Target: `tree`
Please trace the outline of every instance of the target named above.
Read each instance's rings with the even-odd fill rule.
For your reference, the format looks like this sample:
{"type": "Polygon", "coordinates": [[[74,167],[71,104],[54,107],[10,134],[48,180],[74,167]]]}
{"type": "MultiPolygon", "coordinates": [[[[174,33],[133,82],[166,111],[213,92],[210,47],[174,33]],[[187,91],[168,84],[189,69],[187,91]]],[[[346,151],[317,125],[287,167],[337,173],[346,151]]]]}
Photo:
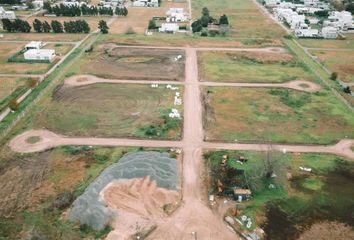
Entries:
{"type": "Polygon", "coordinates": [[[8,19],[2,19],[2,21],[3,29],[9,32],[13,32],[15,31],[14,26],[12,21],[8,19]]]}
{"type": "Polygon", "coordinates": [[[32,4],[32,0],[28,0],[26,1],[26,5],[29,9],[33,9],[34,7],[33,2],[32,4]]]}
{"type": "Polygon", "coordinates": [[[15,19],[13,23],[15,31],[20,32],[27,33],[31,31],[31,27],[29,23],[26,21],[19,19],[15,19]]]}
{"type": "Polygon", "coordinates": [[[43,28],[43,32],[48,33],[51,31],[51,27],[49,23],[46,21],[44,21],[42,26],[43,28]]]}
{"type": "Polygon", "coordinates": [[[209,16],[203,15],[200,19],[200,20],[202,27],[208,27],[209,21],[209,16]]]}
{"type": "Polygon", "coordinates": [[[48,13],[52,13],[52,9],[51,5],[49,1],[45,1],[43,4],[43,8],[45,11],[46,9],[48,13]]]}
{"type": "Polygon", "coordinates": [[[332,72],[330,78],[330,79],[335,81],[336,79],[337,81],[338,73],[336,72],[332,72]]]}
{"type": "Polygon", "coordinates": [[[201,21],[202,20],[197,20],[193,22],[191,26],[192,27],[192,31],[193,33],[198,32],[200,32],[203,28],[201,21]]]}
{"type": "Polygon", "coordinates": [[[310,23],[309,19],[305,19],[305,21],[304,22],[309,25],[310,23]]]}
{"type": "Polygon", "coordinates": [[[100,30],[102,34],[107,34],[108,32],[109,27],[107,25],[106,21],[102,20],[99,21],[99,25],[98,27],[100,30]]]}
{"type": "Polygon", "coordinates": [[[209,8],[203,7],[202,12],[202,16],[206,16],[209,17],[210,15],[210,13],[208,9],[209,8]]]}
{"type": "Polygon", "coordinates": [[[346,6],[345,10],[351,12],[353,15],[354,13],[354,2],[351,3],[350,3],[346,6]]]}
{"type": "Polygon", "coordinates": [[[43,32],[43,25],[41,21],[37,19],[35,19],[33,23],[33,27],[36,32],[39,33],[43,32]]]}
{"type": "Polygon", "coordinates": [[[229,23],[228,18],[225,14],[221,16],[219,20],[219,24],[222,25],[229,25],[229,23]]]}
{"type": "Polygon", "coordinates": [[[62,23],[58,22],[60,21],[54,20],[51,22],[51,27],[54,33],[63,33],[63,27],[62,23]]]}
{"type": "Polygon", "coordinates": [[[149,22],[148,27],[149,31],[151,29],[156,29],[157,28],[156,21],[153,19],[152,18],[149,22]]]}

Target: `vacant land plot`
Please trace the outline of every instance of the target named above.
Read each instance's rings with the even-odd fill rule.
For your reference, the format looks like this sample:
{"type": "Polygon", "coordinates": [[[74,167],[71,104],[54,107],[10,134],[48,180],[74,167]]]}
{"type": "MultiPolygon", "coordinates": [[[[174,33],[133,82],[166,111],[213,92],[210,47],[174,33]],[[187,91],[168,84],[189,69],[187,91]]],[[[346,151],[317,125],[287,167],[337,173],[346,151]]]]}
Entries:
{"type": "Polygon", "coordinates": [[[158,8],[136,7],[131,7],[128,9],[129,13],[127,17],[119,17],[110,27],[110,33],[124,33],[128,32],[143,33],[145,32],[148,26],[148,22],[154,17],[165,17],[167,11],[171,8],[184,8],[187,12],[187,6],[186,2],[184,3],[176,3],[172,2],[162,1],[162,5],[158,8]]]}
{"type": "Polygon", "coordinates": [[[354,117],[350,111],[329,92],[324,90],[318,93],[313,94],[283,89],[273,89],[269,90],[265,89],[235,88],[209,88],[204,89],[204,102],[205,100],[204,113],[206,134],[205,138],[208,140],[247,141],[261,142],[268,141],[286,143],[303,143],[326,144],[334,142],[347,137],[353,138],[354,117]]]}
{"type": "Polygon", "coordinates": [[[184,80],[184,64],[185,60],[183,51],[173,50],[126,48],[120,48],[113,44],[101,44],[96,46],[92,52],[84,54],[79,63],[75,67],[75,72],[82,74],[90,74],[105,78],[127,79],[174,80],[184,80]],[[179,60],[174,59],[179,55],[183,57],[179,60]]]}
{"type": "Polygon", "coordinates": [[[198,54],[200,78],[206,81],[214,80],[215,81],[223,81],[227,82],[231,81],[240,82],[284,82],[294,80],[313,80],[313,77],[309,70],[304,65],[291,55],[286,53],[272,53],[250,52],[237,52],[233,53],[223,52],[201,51],[198,54]]]}
{"type": "MultiPolygon", "coordinates": [[[[17,53],[25,47],[25,43],[0,43],[0,73],[15,73],[38,74],[46,72],[53,65],[55,61],[51,63],[41,63],[19,62],[8,62],[8,59],[12,56],[17,53]]],[[[49,44],[43,47],[44,49],[49,48],[56,50],[58,56],[57,61],[62,56],[66,54],[74,45],[68,44],[49,44]]]]}
{"type": "Polygon", "coordinates": [[[207,7],[210,11],[210,15],[218,19],[221,15],[225,14],[228,16],[231,28],[229,34],[230,36],[235,37],[246,37],[253,41],[255,41],[250,38],[261,38],[278,39],[285,33],[283,29],[277,24],[268,17],[262,13],[252,0],[226,0],[222,1],[202,0],[196,0],[192,1],[193,11],[193,17],[198,19],[201,15],[202,7],[207,7]]]}
{"type": "Polygon", "coordinates": [[[48,21],[46,22],[51,23],[52,20],[56,20],[61,22],[62,24],[64,21],[69,22],[67,21],[85,20],[89,25],[92,32],[98,28],[98,22],[101,20],[105,20],[106,22],[109,18],[109,16],[91,16],[73,17],[49,17],[37,16],[33,16],[29,18],[26,20],[30,23],[31,23],[36,19],[38,19],[43,22],[44,21],[48,21]]]}
{"type": "Polygon", "coordinates": [[[106,137],[145,137],[168,138],[179,138],[182,121],[175,119],[170,119],[168,116],[170,108],[174,108],[174,91],[167,89],[164,85],[157,88],[152,88],[148,85],[112,84],[95,84],[78,87],[70,87],[65,85],[59,88],[53,93],[52,97],[41,112],[37,114],[31,127],[36,129],[44,127],[57,133],[72,136],[84,136],[91,137],[95,136],[106,137]]]}
{"type": "Polygon", "coordinates": [[[67,34],[63,33],[59,34],[51,33],[3,33],[3,38],[0,38],[0,44],[2,40],[3,41],[19,41],[17,40],[24,41],[41,41],[60,42],[74,42],[78,41],[82,39],[87,35],[85,34],[67,34]]]}
{"type": "Polygon", "coordinates": [[[338,74],[339,79],[343,81],[343,82],[352,83],[354,84],[354,52],[350,51],[345,51],[347,52],[341,51],[310,51],[312,55],[314,55],[318,57],[321,62],[333,72],[337,72],[338,74]]]}
{"type": "Polygon", "coordinates": [[[9,102],[27,89],[26,85],[27,83],[27,79],[22,78],[8,77],[0,77],[0,111],[5,107],[6,107],[9,102]]]}
{"type": "Polygon", "coordinates": [[[317,39],[300,39],[298,40],[301,45],[305,47],[314,48],[330,48],[337,49],[335,48],[342,49],[354,49],[354,34],[346,34],[346,39],[342,40],[337,40],[317,39]]]}

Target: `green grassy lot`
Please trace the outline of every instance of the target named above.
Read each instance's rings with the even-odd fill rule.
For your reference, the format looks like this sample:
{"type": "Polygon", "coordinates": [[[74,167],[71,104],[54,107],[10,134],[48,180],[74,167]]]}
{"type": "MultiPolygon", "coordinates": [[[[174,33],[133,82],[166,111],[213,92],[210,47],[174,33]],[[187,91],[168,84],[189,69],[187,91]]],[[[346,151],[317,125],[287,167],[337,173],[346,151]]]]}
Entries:
{"type": "Polygon", "coordinates": [[[198,55],[200,78],[206,81],[222,81],[227,82],[231,81],[238,82],[262,82],[275,83],[284,82],[292,80],[307,80],[311,81],[315,78],[307,67],[290,54],[268,53],[254,53],[248,52],[232,53],[222,52],[200,51],[198,55]]]}
{"type": "Polygon", "coordinates": [[[301,45],[305,47],[314,48],[327,48],[350,49],[354,49],[354,34],[346,34],[346,39],[342,40],[337,40],[317,39],[300,39],[298,40],[301,45]]]}
{"type": "MultiPolygon", "coordinates": [[[[294,231],[293,227],[305,225],[321,220],[328,219],[341,221],[349,223],[350,219],[350,212],[345,213],[344,208],[350,208],[353,203],[349,196],[352,192],[353,184],[343,185],[338,185],[352,176],[354,165],[337,156],[322,154],[285,154],[279,153],[283,159],[283,164],[287,165],[286,170],[288,178],[281,180],[276,180],[279,176],[272,180],[263,180],[266,182],[271,181],[277,187],[269,188],[267,184],[264,188],[257,191],[253,191],[251,200],[238,205],[241,210],[240,216],[244,214],[252,218],[253,222],[252,228],[261,225],[265,230],[267,235],[280,239],[286,234],[292,231],[294,235],[299,233],[299,228],[294,231]],[[277,218],[269,214],[277,211],[270,212],[266,210],[273,207],[277,206],[276,210],[282,212],[277,218]],[[299,169],[300,166],[312,168],[312,172],[308,173],[304,172],[299,169]],[[277,225],[282,224],[282,228],[277,230],[272,230],[277,225]],[[327,204],[331,205],[324,210],[318,210],[327,204]]],[[[214,152],[206,152],[204,156],[211,170],[211,181],[214,181],[213,174],[214,170],[220,166],[223,155],[227,155],[228,159],[227,164],[227,168],[236,169],[245,171],[245,175],[249,175],[260,161],[264,161],[268,155],[264,152],[238,151],[216,151],[214,152]],[[237,161],[240,155],[248,159],[247,163],[241,164],[237,161]]],[[[211,193],[215,190],[210,189],[211,193]]]]}
{"type": "Polygon", "coordinates": [[[344,138],[354,138],[354,133],[352,130],[354,126],[354,117],[352,113],[328,91],[322,89],[320,93],[313,94],[283,89],[261,89],[243,88],[209,87],[204,89],[204,96],[206,96],[206,102],[204,114],[207,121],[204,126],[207,140],[226,141],[248,141],[261,142],[268,141],[286,143],[302,143],[327,144],[332,143],[344,138]]]}
{"type": "Polygon", "coordinates": [[[7,105],[9,101],[15,97],[25,89],[26,89],[26,84],[27,80],[23,78],[22,78],[1,77],[0,78],[0,86],[1,84],[0,93],[0,110],[7,105]]]}
{"type": "Polygon", "coordinates": [[[284,34],[284,30],[272,20],[268,16],[264,15],[258,7],[250,0],[225,0],[221,1],[203,0],[196,0],[192,1],[193,17],[198,19],[201,15],[201,11],[203,7],[207,7],[210,11],[210,15],[218,19],[221,15],[226,14],[228,17],[231,27],[230,31],[227,35],[234,37],[261,38],[266,38],[275,40],[280,38],[284,34]]]}
{"type": "MultiPolygon", "coordinates": [[[[158,88],[152,88],[148,85],[120,84],[96,84],[79,87],[70,87],[64,86],[57,89],[43,106],[42,110],[34,117],[30,127],[38,129],[43,127],[58,133],[70,136],[84,136],[91,137],[95,136],[108,137],[146,137],[169,138],[175,139],[181,137],[181,120],[173,120],[168,117],[169,109],[174,107],[174,91],[167,89],[162,85],[158,88]],[[145,136],[146,129],[149,125],[160,127],[148,136],[145,136]]],[[[182,107],[177,107],[180,111],[182,107]]]]}
{"type": "MultiPolygon", "coordinates": [[[[27,154],[16,154],[6,148],[0,149],[0,161],[1,171],[0,177],[1,181],[0,185],[2,190],[0,194],[1,198],[0,203],[1,208],[0,213],[9,216],[0,218],[0,233],[1,239],[20,239],[24,232],[36,235],[46,239],[104,239],[110,228],[98,232],[86,227],[80,227],[76,224],[62,217],[71,205],[75,198],[81,195],[87,186],[106,168],[110,165],[117,162],[125,153],[139,151],[142,149],[134,148],[115,148],[95,147],[65,146],[41,153],[27,154]],[[65,198],[62,196],[70,196],[65,198]]],[[[166,151],[163,149],[150,149],[158,151],[166,151]]]]}
{"type": "Polygon", "coordinates": [[[333,72],[337,72],[338,73],[338,77],[341,81],[349,83],[354,83],[354,51],[341,52],[339,51],[317,51],[317,50],[310,51],[311,55],[317,56],[321,63],[323,64],[329,69],[333,72]]]}

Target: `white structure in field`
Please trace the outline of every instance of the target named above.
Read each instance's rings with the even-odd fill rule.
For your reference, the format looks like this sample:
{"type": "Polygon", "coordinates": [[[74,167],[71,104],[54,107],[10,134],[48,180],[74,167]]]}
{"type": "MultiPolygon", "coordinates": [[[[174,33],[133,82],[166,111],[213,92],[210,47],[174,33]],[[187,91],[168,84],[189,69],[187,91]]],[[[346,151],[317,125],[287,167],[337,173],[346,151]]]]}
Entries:
{"type": "Polygon", "coordinates": [[[43,47],[43,43],[40,41],[33,41],[29,42],[29,43],[25,45],[25,50],[36,49],[41,49],[39,48],[43,47]]]}
{"type": "Polygon", "coordinates": [[[340,12],[336,11],[332,11],[334,12],[331,12],[329,18],[328,16],[328,20],[324,21],[324,25],[327,26],[338,28],[339,30],[346,31],[346,30],[354,28],[353,22],[353,18],[351,13],[347,11],[342,11],[340,12]]]}
{"type": "Polygon", "coordinates": [[[11,20],[16,19],[16,16],[14,12],[12,11],[7,11],[2,7],[0,5],[0,19],[7,19],[11,20]]]}
{"type": "Polygon", "coordinates": [[[338,29],[334,27],[323,27],[321,31],[322,37],[329,39],[334,39],[338,37],[338,29]]]}
{"type": "Polygon", "coordinates": [[[166,21],[169,22],[182,22],[187,21],[187,17],[185,13],[183,8],[170,8],[166,13],[167,17],[166,21]]]}
{"type": "Polygon", "coordinates": [[[24,58],[27,60],[43,60],[52,61],[55,57],[55,50],[51,49],[29,49],[31,50],[27,50],[24,54],[24,58]]]}
{"type": "Polygon", "coordinates": [[[269,7],[274,7],[281,1],[277,0],[265,0],[265,5],[269,7]]]}
{"type": "Polygon", "coordinates": [[[39,9],[43,8],[44,2],[43,4],[43,0],[36,0],[32,2],[34,9],[39,9]]]}
{"type": "Polygon", "coordinates": [[[158,0],[136,0],[138,1],[134,1],[133,4],[134,7],[159,7],[159,5],[158,0]]]}
{"type": "Polygon", "coordinates": [[[161,27],[159,28],[159,32],[172,33],[177,33],[175,32],[179,31],[179,25],[175,23],[162,23],[161,27]]]}

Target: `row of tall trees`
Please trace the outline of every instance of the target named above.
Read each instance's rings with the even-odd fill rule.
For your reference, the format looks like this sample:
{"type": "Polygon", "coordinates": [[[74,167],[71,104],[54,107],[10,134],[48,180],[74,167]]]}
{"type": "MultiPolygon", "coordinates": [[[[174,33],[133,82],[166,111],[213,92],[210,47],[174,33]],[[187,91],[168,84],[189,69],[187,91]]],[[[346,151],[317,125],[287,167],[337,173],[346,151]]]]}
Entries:
{"type": "Polygon", "coordinates": [[[3,29],[9,32],[20,32],[27,33],[31,31],[31,27],[29,23],[26,21],[20,19],[16,19],[12,21],[8,19],[2,19],[2,21],[3,29]]]}
{"type": "Polygon", "coordinates": [[[45,2],[44,7],[48,12],[49,13],[54,14],[57,16],[70,16],[75,17],[73,16],[90,15],[111,15],[111,17],[114,13],[121,16],[126,16],[128,15],[128,11],[126,7],[116,7],[115,11],[114,12],[112,8],[110,8],[91,6],[84,4],[80,6],[65,6],[64,4],[56,5],[52,7],[49,2],[45,2]]]}
{"type": "Polygon", "coordinates": [[[228,26],[229,24],[228,18],[225,14],[221,16],[220,16],[219,20],[216,19],[211,16],[209,11],[208,8],[204,7],[202,10],[202,17],[192,23],[192,31],[195,32],[201,32],[203,29],[208,27],[208,24],[215,24],[224,26],[228,26]]]}
{"type": "MultiPolygon", "coordinates": [[[[43,22],[37,19],[33,20],[33,28],[35,32],[42,33],[47,33],[51,32],[58,33],[90,33],[90,28],[88,24],[85,20],[70,21],[62,23],[54,19],[50,24],[46,21],[43,22]]],[[[7,19],[2,19],[3,29],[9,32],[22,32],[26,33],[31,31],[32,28],[28,22],[20,19],[16,19],[12,21],[7,19]]],[[[108,26],[107,29],[108,31],[108,26]]]]}

